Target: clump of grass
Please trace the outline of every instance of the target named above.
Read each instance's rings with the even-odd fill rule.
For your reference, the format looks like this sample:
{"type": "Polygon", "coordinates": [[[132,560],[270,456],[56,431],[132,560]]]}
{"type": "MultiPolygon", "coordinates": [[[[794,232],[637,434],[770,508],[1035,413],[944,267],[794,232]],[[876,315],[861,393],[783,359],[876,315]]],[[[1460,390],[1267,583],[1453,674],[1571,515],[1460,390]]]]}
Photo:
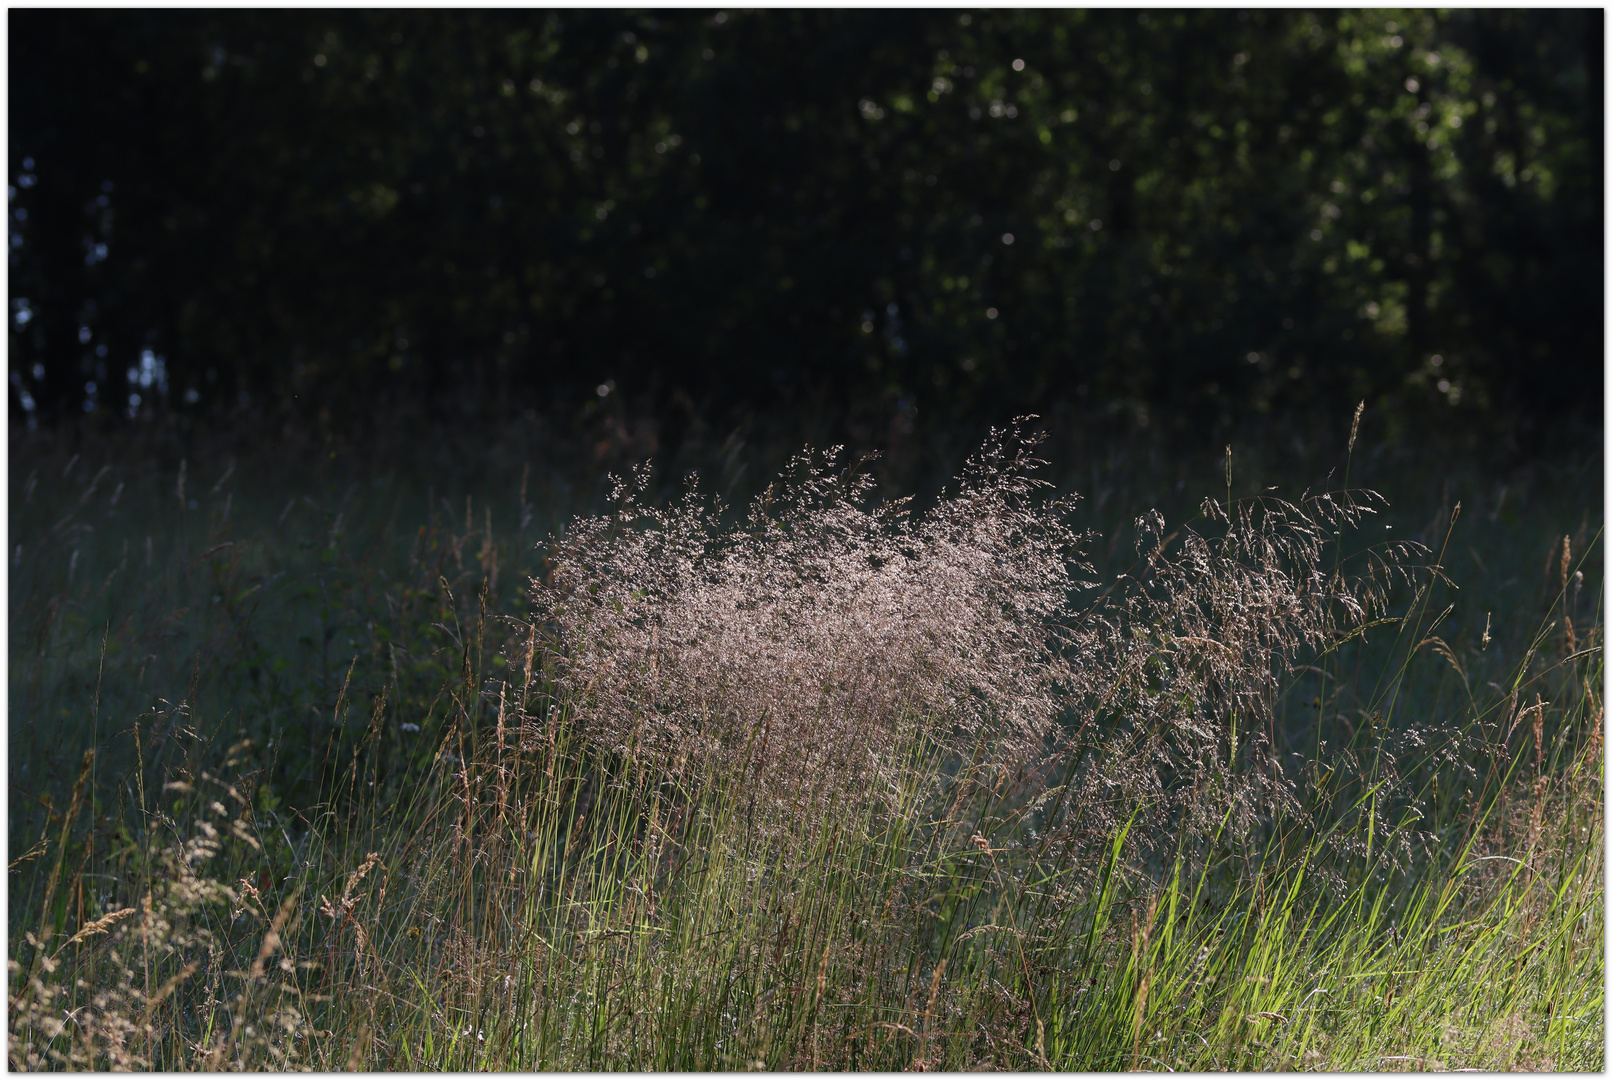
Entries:
{"type": "Polygon", "coordinates": [[[231,888],[208,872],[224,847],[232,842],[262,850],[247,818],[236,814],[248,801],[235,786],[203,773],[203,791],[180,779],[166,785],[169,792],[197,797],[189,836],[169,819],[168,840],[150,850],[141,876],[149,888],[132,903],[85,924],[67,940],[55,944],[48,925],[24,938],[34,957],[26,973],[18,957],[9,961],[14,991],[9,1007],[9,1061],[15,1069],[316,1069],[329,1067],[310,1044],[316,1035],[307,1013],[320,999],[304,987],[308,964],[297,962],[294,892],[275,910],[266,909],[260,891],[245,876],[231,888]]]}
{"type": "Polygon", "coordinates": [[[761,791],[786,802],[884,793],[890,768],[922,738],[956,750],[981,735],[1019,752],[1045,738],[1070,670],[1054,626],[1079,582],[1071,560],[1082,538],[1066,521],[1072,500],[1035,505],[1030,444],[995,443],[971,463],[956,492],[913,521],[904,502],[867,506],[873,481],[858,472],[831,468],[837,452],[801,455],[753,504],[739,528],[723,528],[721,506],[692,493],[664,510],[640,504],[648,473],[615,484],[613,513],[575,520],[552,548],[549,575],[534,585],[534,617],[547,627],[555,686],[573,721],[593,744],[669,773],[721,765],[761,791]]]}
{"type": "Polygon", "coordinates": [[[667,774],[719,764],[780,806],[893,791],[889,768],[915,754],[956,791],[988,772],[995,797],[1017,803],[1014,821],[1031,820],[1041,848],[1084,863],[1090,843],[1070,845],[1074,834],[1106,835],[1128,821],[1132,844],[1156,842],[1167,824],[1228,821],[1239,836],[1273,813],[1304,813],[1275,753],[1274,704],[1284,677],[1385,614],[1389,586],[1410,578],[1416,543],[1381,544],[1345,561],[1336,547],[1381,500],[1371,493],[1327,494],[1296,503],[1260,498],[1233,509],[1205,499],[1199,524],[1166,537],[1157,512],[1138,520],[1138,564],[1099,595],[1078,557],[1086,537],[1069,524],[1074,498],[1037,502],[1035,438],[999,431],[929,511],[912,518],[904,502],[868,506],[873,482],[854,470],[832,471],[833,455],[804,455],[755,501],[739,527],[724,529],[720,506],[692,494],[663,510],[640,505],[646,474],[617,483],[612,514],[577,519],[551,548],[549,574],[534,586],[534,615],[547,629],[555,690],[588,743],[667,774]]]}

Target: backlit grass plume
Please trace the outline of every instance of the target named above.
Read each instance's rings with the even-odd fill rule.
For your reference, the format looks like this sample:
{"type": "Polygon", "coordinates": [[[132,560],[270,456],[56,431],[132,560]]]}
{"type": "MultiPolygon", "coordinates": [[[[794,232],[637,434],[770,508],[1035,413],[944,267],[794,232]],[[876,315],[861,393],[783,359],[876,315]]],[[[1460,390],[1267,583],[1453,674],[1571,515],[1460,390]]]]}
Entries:
{"type": "Polygon", "coordinates": [[[985,734],[1022,749],[1039,743],[1062,704],[1069,670],[1057,633],[1080,581],[1077,555],[1082,537],[1067,521],[1074,500],[1036,501],[1034,441],[1015,432],[993,439],[931,511],[913,518],[905,501],[869,506],[874,483],[854,470],[834,470],[836,452],[799,454],[734,529],[722,528],[720,505],[693,493],[663,510],[641,505],[645,472],[616,483],[612,515],[577,519],[554,545],[550,577],[533,585],[538,615],[552,630],[558,680],[585,732],[601,747],[677,770],[692,764],[740,766],[752,782],[795,796],[806,786],[878,794],[878,785],[846,789],[846,782],[885,770],[920,735],[951,745],[985,734]]]}
{"type": "Polygon", "coordinates": [[[1195,526],[1169,535],[1156,512],[1138,521],[1138,562],[1100,594],[1079,555],[1086,536],[1071,523],[1076,498],[1041,499],[1035,443],[1022,424],[994,434],[929,511],[913,515],[906,500],[877,504],[869,477],[833,467],[838,451],[800,454],[733,527],[724,527],[721,505],[694,492],[662,509],[643,504],[647,473],[615,482],[611,514],[577,518],[551,548],[549,575],[532,586],[537,618],[548,629],[558,690],[581,733],[598,748],[673,773],[718,766],[777,801],[854,800],[893,789],[882,781],[920,745],[973,767],[1000,791],[1036,806],[1042,837],[1075,827],[1101,832],[1126,819],[1162,826],[1190,801],[1247,829],[1262,812],[1300,809],[1270,743],[1272,699],[1283,674],[1382,613],[1388,581],[1416,552],[1405,544],[1368,552],[1351,574],[1333,547],[1373,509],[1374,495],[1259,500],[1230,509],[1208,498],[1195,526]]]}

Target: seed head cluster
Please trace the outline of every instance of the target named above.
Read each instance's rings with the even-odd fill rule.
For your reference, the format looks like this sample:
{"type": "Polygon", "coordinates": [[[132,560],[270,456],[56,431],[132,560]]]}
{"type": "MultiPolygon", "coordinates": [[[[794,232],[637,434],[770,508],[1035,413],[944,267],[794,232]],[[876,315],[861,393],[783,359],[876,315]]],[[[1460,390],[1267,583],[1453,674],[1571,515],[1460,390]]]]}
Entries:
{"type": "Polygon", "coordinates": [[[1078,583],[1073,558],[1081,538],[1067,523],[1069,500],[1038,502],[1031,440],[999,436],[971,461],[953,491],[915,520],[904,501],[870,506],[873,482],[857,471],[833,468],[838,451],[799,454],[733,529],[722,528],[720,506],[693,494],[663,510],[641,505],[645,473],[616,485],[613,514],[577,520],[554,546],[549,580],[533,584],[539,614],[553,632],[558,679],[581,725],[602,747],[674,768],[719,763],[777,792],[870,777],[889,769],[918,736],[952,742],[983,734],[1026,746],[1040,737],[1058,706],[1060,661],[1052,629],[1078,583]]]}
{"type": "MultiPolygon", "coordinates": [[[[1411,542],[1365,548],[1344,559],[1337,546],[1383,504],[1371,491],[1303,496],[1297,503],[1274,498],[1248,499],[1229,507],[1206,498],[1196,519],[1171,533],[1155,511],[1135,521],[1137,562],[1079,617],[1069,712],[1074,728],[1056,753],[1078,790],[1066,803],[1074,817],[1111,829],[1134,815],[1138,824],[1182,822],[1185,815],[1212,828],[1223,821],[1239,836],[1273,811],[1303,819],[1293,777],[1284,772],[1277,746],[1275,705],[1292,674],[1384,614],[1393,583],[1408,579],[1421,549],[1411,542]]],[[[1135,831],[1140,844],[1162,833],[1144,828],[1135,831]]]]}
{"type": "Polygon", "coordinates": [[[835,470],[836,452],[799,454],[735,527],[724,528],[720,506],[693,493],[663,509],[643,505],[647,473],[616,483],[612,514],[577,519],[551,547],[549,576],[532,587],[537,615],[550,635],[552,673],[576,727],[599,748],[673,772],[720,764],[774,799],[877,797],[920,743],[960,761],[989,762],[994,784],[1034,810],[1041,835],[1100,832],[1128,819],[1168,823],[1187,803],[1210,804],[1246,828],[1264,812],[1299,810],[1271,745],[1275,688],[1292,668],[1381,612],[1390,580],[1415,552],[1409,547],[1369,551],[1357,572],[1338,560],[1335,544],[1374,509],[1375,495],[1324,495],[1295,503],[1263,498],[1228,507],[1207,499],[1194,522],[1169,535],[1157,512],[1138,520],[1137,564],[1099,593],[1079,555],[1086,537],[1070,523],[1074,498],[1046,498],[1033,439],[1021,424],[993,436],[930,510],[914,516],[905,500],[873,504],[873,483],[857,470],[835,470]]]}

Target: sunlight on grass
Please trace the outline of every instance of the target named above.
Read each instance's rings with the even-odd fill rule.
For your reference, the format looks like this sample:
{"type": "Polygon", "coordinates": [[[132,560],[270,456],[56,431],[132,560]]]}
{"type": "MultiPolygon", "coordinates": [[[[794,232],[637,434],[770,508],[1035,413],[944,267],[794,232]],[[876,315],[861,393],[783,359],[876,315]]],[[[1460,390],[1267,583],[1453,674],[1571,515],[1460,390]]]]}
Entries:
{"type": "Polygon", "coordinates": [[[1418,541],[1383,542],[1370,492],[1242,499],[1211,497],[1184,523],[1143,514],[1125,572],[1099,576],[1071,502],[1045,498],[1028,438],[1002,432],[929,509],[877,502],[870,482],[824,455],[802,456],[741,515],[700,496],[655,500],[641,475],[536,548],[523,477],[518,526],[495,533],[491,506],[432,506],[418,531],[391,525],[414,492],[383,479],[305,504],[157,469],[116,477],[50,461],[57,485],[13,491],[10,996],[13,1068],[297,1069],[1598,1070],[1604,1067],[1603,709],[1598,536],[1532,536],[1526,571],[1549,554],[1537,621],[1496,606],[1482,636],[1452,631],[1454,508],[1418,541]]]}

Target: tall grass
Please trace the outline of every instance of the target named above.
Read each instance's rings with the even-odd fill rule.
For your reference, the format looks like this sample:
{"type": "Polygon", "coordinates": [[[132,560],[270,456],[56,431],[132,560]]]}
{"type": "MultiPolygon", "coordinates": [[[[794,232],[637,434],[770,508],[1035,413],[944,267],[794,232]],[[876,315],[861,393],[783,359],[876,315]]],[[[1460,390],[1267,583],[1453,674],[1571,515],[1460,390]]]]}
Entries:
{"type": "Polygon", "coordinates": [[[526,504],[447,514],[433,504],[423,530],[396,527],[418,492],[382,481],[278,508],[216,480],[192,509],[198,479],[167,470],[115,499],[97,480],[11,495],[19,554],[12,575],[11,1061],[14,1067],[512,1069],[1603,1068],[1603,767],[1598,536],[1531,536],[1550,566],[1537,619],[1494,608],[1479,638],[1450,564],[1464,537],[1452,505],[1422,537],[1388,542],[1381,501],[1364,492],[1234,498],[1233,476],[1186,521],[1138,518],[1127,558],[1038,487],[1032,441],[1003,432],[928,510],[877,501],[870,481],[824,456],[801,457],[741,515],[695,493],[660,502],[641,473],[541,546],[526,504]],[[163,535],[147,570],[118,538],[163,535]]]}

